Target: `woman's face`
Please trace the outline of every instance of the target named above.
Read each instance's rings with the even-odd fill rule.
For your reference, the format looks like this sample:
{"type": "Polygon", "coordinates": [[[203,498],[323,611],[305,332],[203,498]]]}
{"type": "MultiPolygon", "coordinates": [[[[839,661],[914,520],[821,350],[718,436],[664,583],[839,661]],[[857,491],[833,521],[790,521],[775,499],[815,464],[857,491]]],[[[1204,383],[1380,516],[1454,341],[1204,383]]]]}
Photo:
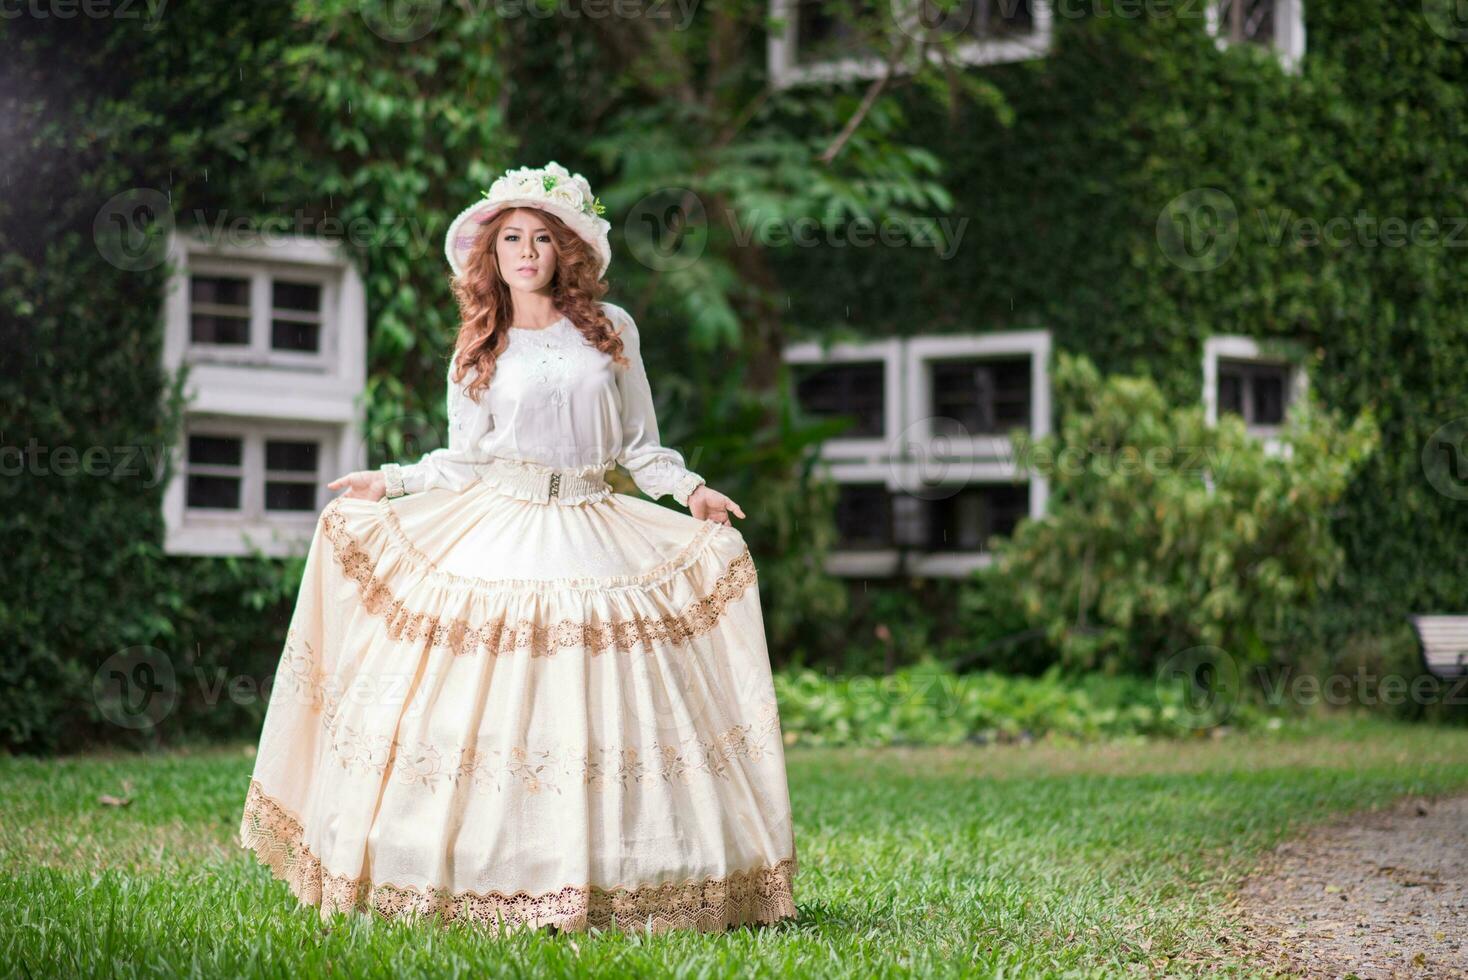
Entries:
{"type": "Polygon", "coordinates": [[[549,231],[537,211],[522,208],[510,212],[500,229],[495,248],[501,274],[508,286],[515,291],[540,292],[548,288],[556,270],[557,258],[549,231]]]}

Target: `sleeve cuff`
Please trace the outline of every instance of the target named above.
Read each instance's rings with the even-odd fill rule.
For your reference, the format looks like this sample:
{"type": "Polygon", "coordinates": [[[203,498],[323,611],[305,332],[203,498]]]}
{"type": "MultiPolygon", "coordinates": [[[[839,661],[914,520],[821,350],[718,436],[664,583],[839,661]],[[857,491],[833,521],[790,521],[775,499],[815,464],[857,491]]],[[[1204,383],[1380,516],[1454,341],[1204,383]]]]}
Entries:
{"type": "Polygon", "coordinates": [[[690,471],[675,484],[672,491],[674,498],[680,505],[687,507],[691,495],[698,487],[706,482],[699,474],[690,471]]]}
{"type": "Polygon", "coordinates": [[[401,465],[396,463],[389,463],[381,465],[380,470],[384,476],[386,487],[386,497],[395,498],[405,495],[407,491],[405,487],[403,470],[401,465]]]}

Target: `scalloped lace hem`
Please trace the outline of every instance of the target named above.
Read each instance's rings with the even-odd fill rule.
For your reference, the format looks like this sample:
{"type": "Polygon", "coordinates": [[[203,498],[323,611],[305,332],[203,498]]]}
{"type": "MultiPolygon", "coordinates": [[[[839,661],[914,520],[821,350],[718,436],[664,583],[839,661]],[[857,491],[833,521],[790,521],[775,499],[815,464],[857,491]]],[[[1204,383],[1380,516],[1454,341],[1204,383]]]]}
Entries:
{"type": "Polygon", "coordinates": [[[323,920],[336,912],[372,912],[385,919],[441,916],[445,921],[472,922],[499,932],[507,928],[553,925],[568,932],[615,928],[627,932],[682,930],[717,931],[744,924],[769,924],[798,916],[793,897],[793,878],[798,866],[794,854],[771,865],[698,879],[627,886],[570,885],[544,893],[456,890],[375,882],[367,878],[331,873],[305,844],[302,823],[265,792],[258,780],[252,778],[240,827],[240,845],[284,882],[301,904],[318,907],[323,920]]]}

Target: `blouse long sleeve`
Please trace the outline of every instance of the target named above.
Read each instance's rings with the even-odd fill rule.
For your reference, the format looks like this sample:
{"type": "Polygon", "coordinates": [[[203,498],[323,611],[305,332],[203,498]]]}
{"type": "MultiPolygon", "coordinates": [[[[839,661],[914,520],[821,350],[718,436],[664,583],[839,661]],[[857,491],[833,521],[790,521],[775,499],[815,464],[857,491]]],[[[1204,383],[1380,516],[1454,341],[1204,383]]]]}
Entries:
{"type": "Polygon", "coordinates": [[[697,487],[705,482],[704,478],[686,467],[683,456],[674,449],[661,445],[650,385],[640,353],[640,336],[633,318],[621,308],[623,352],[629,363],[617,373],[622,426],[622,444],[615,461],[626,468],[639,489],[655,500],[670,492],[680,505],[687,506],[689,497],[697,487]]]}
{"type": "Polygon", "coordinates": [[[475,412],[473,403],[453,379],[456,356],[449,361],[446,399],[449,431],[447,447],[434,450],[422,456],[418,462],[409,464],[385,464],[381,468],[386,475],[392,467],[401,478],[403,490],[414,494],[437,486],[460,492],[479,480],[474,465],[485,461],[477,451],[483,413],[475,412]]]}

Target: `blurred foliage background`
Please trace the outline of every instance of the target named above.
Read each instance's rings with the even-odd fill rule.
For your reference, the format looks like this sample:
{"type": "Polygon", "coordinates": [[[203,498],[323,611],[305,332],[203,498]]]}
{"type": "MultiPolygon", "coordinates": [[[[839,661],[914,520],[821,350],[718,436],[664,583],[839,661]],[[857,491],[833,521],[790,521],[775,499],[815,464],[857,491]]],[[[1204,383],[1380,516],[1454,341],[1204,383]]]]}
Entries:
{"type": "MultiPolygon", "coordinates": [[[[443,432],[443,366],[457,322],[440,245],[448,220],[507,167],[555,159],[586,174],[614,217],[670,199],[697,201],[706,221],[671,245],[655,229],[615,221],[611,297],[642,324],[665,440],[747,510],[774,662],[848,707],[834,674],[884,673],[926,662],[1026,676],[1077,691],[1076,668],[1104,665],[1142,684],[1159,618],[1097,607],[1105,636],[1076,634],[1061,603],[1085,590],[1132,588],[1131,609],[1155,587],[1192,602],[1185,561],[1150,582],[1134,559],[1152,538],[1118,549],[1115,579],[1054,558],[1088,546],[1111,486],[1081,484],[1052,522],[1020,530],[1003,578],[842,582],[822,573],[835,491],[813,471],[813,446],[830,430],[795,411],[780,354],[788,341],[1041,328],[1100,373],[1063,411],[1062,439],[1146,424],[1197,427],[1171,410],[1198,404],[1202,338],[1217,331],[1291,340],[1309,353],[1313,391],[1339,424],[1304,450],[1298,474],[1254,459],[1254,500],[1299,485],[1307,497],[1278,508],[1286,568],[1267,583],[1240,580],[1235,543],[1199,539],[1194,554],[1224,555],[1237,595],[1190,612],[1180,637],[1239,644],[1259,662],[1413,668],[1407,612],[1460,609],[1468,576],[1468,515],[1424,478],[1420,453],[1435,430],[1467,412],[1464,252],[1451,246],[1274,241],[1278,221],[1358,216],[1451,222],[1463,214],[1468,46],[1432,30],[1419,9],[1358,0],[1310,7],[1306,68],[1296,77],[1249,45],[1219,50],[1197,19],[1102,3],[1057,19],[1054,50],[1037,61],[950,72],[941,62],[880,87],[857,83],[774,91],[765,75],[765,3],[721,3],[676,26],[626,18],[503,17],[444,3],[428,31],[410,39],[388,3],[300,0],[273,5],[168,5],[159,16],[0,20],[0,302],[5,344],[0,413],[5,445],[167,447],[179,433],[178,381],[161,370],[162,269],[126,273],[100,259],[92,225],[104,201],[133,187],[164,192],[180,225],[281,220],[313,231],[331,220],[375,231],[350,243],[368,286],[370,464],[417,455],[407,422],[443,432]],[[1158,214],[1175,196],[1202,186],[1224,190],[1241,214],[1236,253],[1207,274],[1181,270],[1157,247],[1158,214]],[[950,257],[919,247],[810,247],[741,241],[736,231],[761,222],[881,220],[916,229],[940,214],[962,222],[950,257]],[[1101,388],[1112,373],[1149,379],[1147,389],[1101,388]],[[1253,649],[1285,620],[1290,642],[1253,649]]],[[[300,574],[300,560],[176,558],[162,554],[161,482],[7,471],[3,475],[0,703],[9,748],[45,752],[100,739],[142,742],[250,734],[265,709],[261,699],[210,696],[213,678],[272,676],[300,574]],[[104,724],[91,691],[91,676],[111,652],[142,644],[168,652],[185,687],[167,724],[139,735],[104,724]]],[[[1152,501],[1194,499],[1198,488],[1173,484],[1152,501]]],[[[1198,533],[1232,535],[1226,509],[1198,533]]]]}

